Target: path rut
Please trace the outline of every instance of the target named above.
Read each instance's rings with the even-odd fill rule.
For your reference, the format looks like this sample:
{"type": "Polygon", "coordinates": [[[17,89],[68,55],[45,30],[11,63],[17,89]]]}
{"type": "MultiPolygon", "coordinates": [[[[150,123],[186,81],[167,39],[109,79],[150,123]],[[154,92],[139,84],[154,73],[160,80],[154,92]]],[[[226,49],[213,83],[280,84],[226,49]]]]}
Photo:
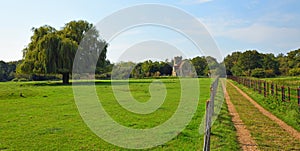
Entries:
{"type": "Polygon", "coordinates": [[[228,106],[228,110],[232,117],[232,121],[237,131],[238,140],[241,146],[244,151],[255,151],[259,149],[257,149],[257,145],[256,143],[252,138],[250,133],[244,124],[231,101],[230,100],[229,94],[227,92],[224,83],[222,83],[223,91],[224,89],[224,94],[227,106],[228,106]]]}
{"type": "MultiPolygon", "coordinates": [[[[229,97],[225,100],[230,99],[238,114],[240,118],[243,123],[239,123],[244,126],[248,129],[251,136],[257,144],[256,149],[263,150],[300,150],[300,133],[296,130],[279,119],[271,113],[266,110],[258,104],[245,93],[237,87],[231,82],[227,82],[227,90],[229,97]]],[[[237,125],[238,125],[238,120],[236,121],[237,125]]],[[[237,127],[238,134],[239,132],[237,127]]]]}

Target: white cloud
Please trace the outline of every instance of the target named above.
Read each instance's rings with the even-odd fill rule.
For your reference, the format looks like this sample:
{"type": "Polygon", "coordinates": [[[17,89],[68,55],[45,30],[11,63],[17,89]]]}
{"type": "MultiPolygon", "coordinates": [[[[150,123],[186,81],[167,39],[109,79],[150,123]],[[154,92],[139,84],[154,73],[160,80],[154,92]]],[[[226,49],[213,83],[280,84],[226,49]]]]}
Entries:
{"type": "Polygon", "coordinates": [[[224,34],[224,32],[228,30],[229,29],[235,29],[235,28],[244,26],[249,24],[249,21],[240,19],[230,18],[198,18],[198,19],[207,29],[213,36],[220,36],[224,34]]]}
{"type": "Polygon", "coordinates": [[[240,45],[249,45],[246,47],[255,47],[262,48],[270,50],[287,50],[291,49],[298,48],[300,44],[300,29],[295,26],[291,24],[295,16],[288,14],[282,14],[270,13],[264,15],[256,20],[242,20],[244,19],[226,17],[222,18],[199,18],[199,20],[203,22],[208,30],[214,38],[220,38],[229,40],[230,41],[234,41],[230,44],[233,48],[237,48],[239,44],[240,45]]]}
{"type": "Polygon", "coordinates": [[[229,37],[233,39],[252,43],[274,43],[274,45],[287,42],[289,43],[298,41],[299,43],[300,35],[300,29],[293,28],[279,27],[274,27],[265,25],[257,24],[253,24],[253,25],[246,27],[229,30],[223,33],[223,36],[229,37]]]}

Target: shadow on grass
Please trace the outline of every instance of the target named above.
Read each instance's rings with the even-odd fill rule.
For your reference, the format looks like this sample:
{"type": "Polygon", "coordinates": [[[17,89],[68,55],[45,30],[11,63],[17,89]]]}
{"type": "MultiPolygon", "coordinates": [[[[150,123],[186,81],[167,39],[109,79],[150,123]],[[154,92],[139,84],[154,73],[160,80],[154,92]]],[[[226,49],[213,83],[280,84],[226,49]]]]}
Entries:
{"type": "MultiPolygon", "coordinates": [[[[128,80],[130,81],[122,80],[105,80],[97,81],[99,80],[93,81],[83,81],[85,80],[79,81],[73,81],[68,84],[63,84],[63,83],[59,81],[55,81],[31,82],[28,83],[24,82],[21,84],[19,85],[21,86],[25,85],[38,86],[74,86],[91,85],[113,85],[111,84],[118,85],[125,85],[129,83],[141,83],[139,84],[147,83],[151,83],[156,79],[139,79],[137,80],[128,80]]],[[[163,83],[176,83],[176,81],[172,80],[164,80],[163,83]]]]}

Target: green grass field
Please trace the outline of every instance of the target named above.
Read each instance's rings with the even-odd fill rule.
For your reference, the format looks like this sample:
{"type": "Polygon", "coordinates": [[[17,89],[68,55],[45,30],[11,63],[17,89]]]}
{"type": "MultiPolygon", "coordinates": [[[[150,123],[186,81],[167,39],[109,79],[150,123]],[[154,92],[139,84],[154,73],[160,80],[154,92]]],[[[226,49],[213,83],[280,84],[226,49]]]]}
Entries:
{"type": "MultiPolygon", "coordinates": [[[[124,150],[124,148],[117,147],[108,143],[101,139],[92,132],[83,121],[77,109],[74,99],[71,85],[62,85],[55,82],[6,82],[0,84],[0,150],[98,150],[124,150]],[[21,92],[23,96],[19,96],[21,92]]],[[[177,107],[180,94],[180,84],[178,79],[161,79],[166,86],[168,94],[165,101],[159,109],[153,113],[144,115],[136,114],[127,111],[118,104],[113,94],[111,83],[109,80],[96,82],[97,93],[105,109],[113,119],[124,126],[136,128],[148,128],[153,127],[162,123],[172,116],[177,107]]],[[[152,150],[173,150],[177,149],[184,150],[202,150],[203,144],[203,136],[198,133],[200,124],[205,111],[205,103],[209,96],[209,89],[211,80],[207,78],[199,79],[200,83],[200,98],[196,112],[192,120],[182,132],[176,137],[167,143],[151,149],[152,150]]],[[[231,118],[225,105],[223,105],[221,112],[212,129],[212,144],[211,148],[215,150],[239,150],[236,138],[235,130],[231,122],[231,118]]],[[[153,79],[148,79],[144,80],[130,80],[130,89],[132,94],[138,101],[145,102],[151,97],[148,88],[153,79]]]]}
{"type": "Polygon", "coordinates": [[[300,77],[280,77],[276,78],[265,78],[265,80],[269,82],[273,82],[280,85],[289,86],[295,88],[300,87],[300,77]]]}

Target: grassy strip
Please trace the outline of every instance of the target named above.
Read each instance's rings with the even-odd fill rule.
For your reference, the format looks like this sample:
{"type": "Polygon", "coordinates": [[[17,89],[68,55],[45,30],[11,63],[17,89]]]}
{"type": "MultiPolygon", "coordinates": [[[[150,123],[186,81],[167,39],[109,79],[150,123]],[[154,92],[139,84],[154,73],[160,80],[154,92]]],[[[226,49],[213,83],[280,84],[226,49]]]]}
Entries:
{"type": "Polygon", "coordinates": [[[261,113],[245,98],[233,87],[229,84],[228,83],[227,87],[231,100],[245,125],[249,131],[250,131],[252,136],[257,143],[260,150],[299,150],[300,148],[300,142],[292,137],[277,124],[261,113]]]}
{"type": "Polygon", "coordinates": [[[224,151],[225,150],[239,150],[241,149],[238,143],[237,137],[236,130],[231,120],[231,116],[228,111],[227,105],[226,104],[224,100],[224,102],[219,115],[217,119],[212,127],[211,145],[211,149],[214,150],[224,151]]]}
{"type": "Polygon", "coordinates": [[[274,97],[267,97],[265,98],[262,94],[258,94],[258,93],[253,91],[253,90],[246,87],[237,83],[238,82],[232,82],[245,92],[253,99],[263,107],[276,116],[297,130],[300,131],[300,109],[295,101],[287,102],[282,102],[281,99],[277,99],[274,97]]]}
{"type": "Polygon", "coordinates": [[[277,84],[286,86],[290,86],[294,88],[296,88],[300,86],[300,78],[298,77],[281,77],[277,78],[265,78],[264,80],[268,81],[269,82],[273,82],[277,84]]]}

